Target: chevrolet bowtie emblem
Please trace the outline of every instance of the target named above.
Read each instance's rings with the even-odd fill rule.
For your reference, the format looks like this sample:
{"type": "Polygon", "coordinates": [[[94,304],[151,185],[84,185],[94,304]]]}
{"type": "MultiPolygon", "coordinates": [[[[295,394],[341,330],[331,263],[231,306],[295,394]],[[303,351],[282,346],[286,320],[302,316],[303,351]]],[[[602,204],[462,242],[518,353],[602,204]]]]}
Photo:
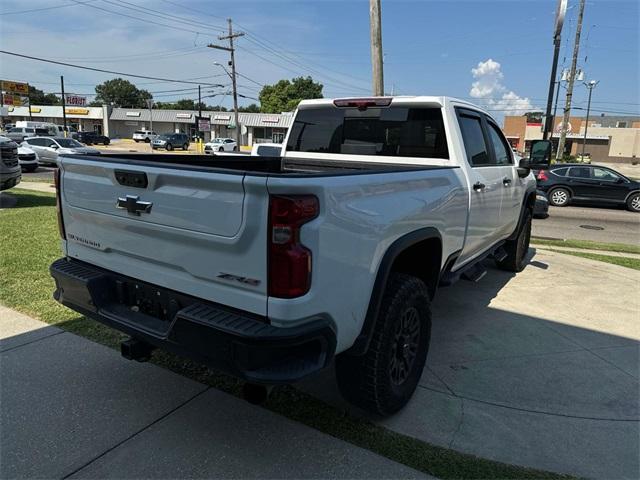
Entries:
{"type": "Polygon", "coordinates": [[[139,216],[141,212],[150,213],[152,206],[151,202],[140,201],[138,196],[130,195],[125,196],[127,197],[119,197],[117,200],[116,207],[119,209],[126,209],[128,213],[139,216]]]}

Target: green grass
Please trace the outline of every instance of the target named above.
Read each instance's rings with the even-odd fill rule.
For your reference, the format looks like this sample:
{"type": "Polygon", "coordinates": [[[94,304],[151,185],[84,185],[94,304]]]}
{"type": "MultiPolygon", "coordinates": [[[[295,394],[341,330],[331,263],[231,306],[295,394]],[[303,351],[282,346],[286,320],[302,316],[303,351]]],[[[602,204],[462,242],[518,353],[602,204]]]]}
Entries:
{"type": "Polygon", "coordinates": [[[612,264],[637,270],[640,270],[640,258],[635,258],[614,256],[583,252],[552,249],[553,248],[547,250],[549,251],[566,254],[612,264]]]}
{"type": "MultiPolygon", "coordinates": [[[[18,202],[15,208],[0,210],[0,303],[94,341],[117,349],[124,335],[86,318],[60,305],[51,298],[55,285],[48,272],[49,265],[60,256],[55,210],[55,197],[50,194],[14,189],[8,194],[16,197],[18,202]]],[[[394,432],[378,425],[369,419],[356,417],[292,387],[279,387],[274,389],[265,406],[269,410],[423,472],[444,479],[534,479],[555,479],[571,477],[495,462],[426,443],[420,440],[394,432]]],[[[160,366],[236,396],[240,395],[241,383],[235,379],[208,369],[192,361],[163,352],[154,352],[152,362],[160,366]]]]}
{"type": "Polygon", "coordinates": [[[640,246],[615,243],[609,243],[584,240],[554,240],[532,237],[531,243],[539,245],[562,247],[597,250],[625,253],[640,254],[640,246]]]}

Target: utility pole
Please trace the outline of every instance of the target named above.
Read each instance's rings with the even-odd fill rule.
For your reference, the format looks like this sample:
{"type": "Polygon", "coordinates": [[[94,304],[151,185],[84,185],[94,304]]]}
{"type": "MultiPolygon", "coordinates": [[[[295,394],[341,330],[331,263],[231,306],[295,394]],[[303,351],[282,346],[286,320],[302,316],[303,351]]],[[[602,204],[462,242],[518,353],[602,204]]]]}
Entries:
{"type": "MultiPolygon", "coordinates": [[[[64,79],[62,75],[60,78],[61,83],[62,105],[63,120],[64,134],[65,138],[67,135],[67,129],[66,108],[66,100],[64,88],[64,79]]],[[[30,111],[30,106],[29,109],[30,111]]]]}
{"type": "Polygon", "coordinates": [[[201,91],[201,87],[202,86],[198,85],[198,118],[197,122],[198,142],[198,148],[200,144],[202,139],[202,133],[200,130],[200,120],[202,116],[202,112],[201,91]]]}
{"type": "Polygon", "coordinates": [[[561,129],[557,152],[556,153],[556,159],[561,159],[563,155],[566,141],[567,129],[569,123],[573,90],[576,73],[577,60],[578,58],[582,25],[586,0],[580,0],[580,4],[574,46],[572,62],[568,81],[567,92],[564,110],[563,121],[561,125],[561,129]]]}
{"type": "Polygon", "coordinates": [[[151,153],[153,153],[153,140],[155,140],[155,136],[153,134],[153,127],[152,108],[154,103],[153,99],[147,99],[146,101],[149,109],[150,121],[150,137],[149,135],[150,140],[149,144],[151,149],[151,153]]]}
{"type": "Polygon", "coordinates": [[[222,50],[230,52],[230,59],[231,73],[230,75],[232,82],[234,106],[235,135],[238,149],[240,149],[241,138],[240,137],[240,130],[238,110],[238,100],[237,87],[235,63],[234,37],[235,38],[245,35],[241,32],[234,33],[232,26],[232,19],[228,18],[228,35],[218,37],[219,40],[229,40],[229,47],[226,47],[213,44],[206,45],[210,48],[222,50]]]}
{"type": "Polygon", "coordinates": [[[588,98],[588,104],[586,116],[584,135],[583,141],[582,152],[583,161],[584,161],[585,149],[587,137],[588,124],[589,120],[590,108],[592,93],[593,89],[598,85],[599,81],[592,80],[588,82],[584,82],[584,86],[585,85],[589,91],[588,98]]]}
{"type": "Polygon", "coordinates": [[[545,140],[549,137],[549,132],[552,130],[554,121],[551,116],[551,108],[553,100],[553,92],[554,84],[556,80],[557,66],[561,43],[561,34],[567,6],[567,0],[558,0],[558,5],[556,13],[553,43],[554,45],[554,50],[550,80],[547,103],[545,117],[545,121],[543,133],[543,139],[545,140]]]}
{"type": "Polygon", "coordinates": [[[370,31],[371,51],[373,96],[384,96],[383,62],[382,42],[381,23],[381,11],[380,0],[370,0],[370,31]]]}

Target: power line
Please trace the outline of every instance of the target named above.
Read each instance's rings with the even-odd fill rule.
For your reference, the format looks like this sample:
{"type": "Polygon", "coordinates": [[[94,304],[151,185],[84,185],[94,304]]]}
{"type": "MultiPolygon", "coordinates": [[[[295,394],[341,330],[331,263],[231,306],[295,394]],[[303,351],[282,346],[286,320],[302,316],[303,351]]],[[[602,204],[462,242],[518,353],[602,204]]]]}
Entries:
{"type": "Polygon", "coordinates": [[[37,61],[65,66],[75,68],[111,74],[144,79],[157,80],[163,82],[179,83],[212,86],[219,86],[219,84],[215,84],[181,80],[170,79],[159,77],[146,76],[142,75],[119,72],[78,65],[46,59],[38,57],[21,54],[15,52],[11,52],[0,49],[0,53],[4,54],[37,61]]]}
{"type": "Polygon", "coordinates": [[[64,8],[70,6],[77,6],[78,3],[84,3],[82,4],[90,3],[96,0],[88,0],[83,2],[77,2],[48,7],[37,8],[19,11],[9,12],[4,12],[0,13],[0,16],[11,15],[36,12],[64,8]]]}

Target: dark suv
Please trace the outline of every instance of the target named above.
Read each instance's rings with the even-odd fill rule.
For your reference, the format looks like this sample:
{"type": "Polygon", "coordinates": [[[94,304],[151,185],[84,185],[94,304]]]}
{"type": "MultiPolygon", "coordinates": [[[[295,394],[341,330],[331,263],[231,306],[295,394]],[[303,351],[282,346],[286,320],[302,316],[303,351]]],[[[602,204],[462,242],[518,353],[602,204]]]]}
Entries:
{"type": "Polygon", "coordinates": [[[77,132],[77,140],[87,145],[98,144],[109,145],[110,139],[106,136],[97,133],[92,131],[84,131],[80,132],[77,132]]]}
{"type": "Polygon", "coordinates": [[[176,148],[181,148],[184,150],[188,150],[189,146],[189,138],[186,134],[182,133],[172,133],[168,134],[163,134],[152,140],[151,144],[153,149],[164,148],[169,151],[173,150],[176,148]]]}
{"type": "Polygon", "coordinates": [[[554,164],[547,169],[538,171],[536,176],[539,189],[547,193],[550,205],[562,207],[575,202],[586,202],[608,206],[619,205],[624,205],[631,211],[640,212],[640,182],[628,178],[609,168],[596,165],[574,164],[554,164]]]}

